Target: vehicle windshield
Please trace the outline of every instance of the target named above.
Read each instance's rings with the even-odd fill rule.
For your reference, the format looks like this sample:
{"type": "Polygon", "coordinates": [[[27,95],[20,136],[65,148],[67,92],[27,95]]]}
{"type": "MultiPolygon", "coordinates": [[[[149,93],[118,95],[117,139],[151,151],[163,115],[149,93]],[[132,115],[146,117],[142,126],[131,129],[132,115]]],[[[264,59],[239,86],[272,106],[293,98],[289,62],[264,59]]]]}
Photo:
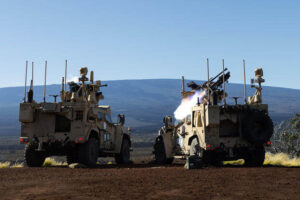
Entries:
{"type": "Polygon", "coordinates": [[[105,117],[106,121],[112,124],[113,123],[110,115],[106,114],[105,113],[105,117]]]}
{"type": "Polygon", "coordinates": [[[102,120],[102,113],[100,111],[98,114],[98,120],[102,120]]]}

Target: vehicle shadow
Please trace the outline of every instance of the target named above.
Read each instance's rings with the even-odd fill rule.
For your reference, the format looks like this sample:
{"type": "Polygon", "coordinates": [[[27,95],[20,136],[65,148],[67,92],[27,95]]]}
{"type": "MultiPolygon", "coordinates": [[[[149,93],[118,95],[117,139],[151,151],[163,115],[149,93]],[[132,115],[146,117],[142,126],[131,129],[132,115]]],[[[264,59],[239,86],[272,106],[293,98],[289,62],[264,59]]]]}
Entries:
{"type": "MultiPolygon", "coordinates": [[[[120,164],[97,164],[96,166],[92,168],[85,166],[76,167],[74,168],[94,169],[125,169],[144,168],[173,168],[180,167],[184,168],[184,164],[180,163],[168,164],[158,164],[151,162],[149,163],[140,163],[120,164]]],[[[258,167],[252,167],[241,165],[227,164],[225,165],[216,166],[214,165],[206,165],[197,169],[217,168],[266,168],[300,168],[300,166],[293,166],[273,165],[265,165],[258,167]]],[[[58,166],[46,166],[46,168],[71,168],[67,165],[60,165],[58,166]]]]}

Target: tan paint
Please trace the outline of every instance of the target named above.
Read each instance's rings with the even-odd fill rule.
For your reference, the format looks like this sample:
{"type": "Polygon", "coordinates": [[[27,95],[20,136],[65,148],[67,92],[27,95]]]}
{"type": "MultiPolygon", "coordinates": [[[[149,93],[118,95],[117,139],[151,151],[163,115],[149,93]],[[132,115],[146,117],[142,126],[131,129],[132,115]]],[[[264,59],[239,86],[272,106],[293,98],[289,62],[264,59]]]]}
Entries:
{"type": "MultiPolygon", "coordinates": [[[[123,125],[114,123],[110,123],[105,119],[105,115],[111,116],[110,106],[98,105],[99,100],[104,99],[103,95],[98,93],[100,90],[101,84],[100,80],[95,83],[86,83],[87,68],[83,68],[81,71],[81,79],[83,84],[80,84],[78,91],[67,91],[63,86],[63,90],[60,92],[62,101],[57,103],[35,103],[37,102],[29,103],[24,102],[20,104],[19,120],[21,123],[21,137],[28,137],[28,141],[35,141],[36,137],[40,143],[62,142],[67,141],[71,143],[83,143],[88,140],[92,132],[96,133],[100,139],[99,144],[99,148],[105,153],[119,153],[121,149],[124,134],[130,137],[123,125]],[[70,123],[70,131],[62,130],[58,130],[57,119],[62,119],[70,123]],[[99,114],[103,117],[101,119],[97,118],[99,114]],[[108,140],[104,140],[105,137],[108,140]]],[[[61,129],[64,129],[62,124],[61,129]]]]}
{"type": "MultiPolygon", "coordinates": [[[[179,125],[175,126],[171,125],[173,129],[165,134],[162,135],[164,140],[166,154],[167,158],[183,155],[189,155],[190,146],[189,143],[190,139],[196,136],[200,142],[200,146],[205,150],[208,144],[214,147],[219,147],[222,142],[226,148],[232,148],[238,145],[248,145],[250,144],[240,136],[241,132],[240,125],[238,124],[239,120],[239,112],[227,113],[221,113],[221,105],[208,105],[208,99],[213,99],[211,98],[205,97],[202,103],[193,107],[192,108],[189,116],[186,117],[179,125]],[[229,127],[221,127],[221,123],[223,123],[227,120],[234,125],[233,126],[237,128],[239,135],[232,137],[221,137],[220,134],[226,133],[225,128],[229,127]],[[176,144],[176,140],[181,137],[185,138],[181,147],[176,144]]],[[[237,105],[240,107],[248,107],[252,109],[257,110],[263,111],[268,115],[268,105],[260,103],[263,101],[254,101],[250,100],[248,105],[237,105]]],[[[254,72],[259,75],[257,82],[260,86],[256,88],[257,90],[253,97],[249,97],[249,99],[255,99],[260,98],[261,87],[260,83],[265,81],[261,78],[262,70],[258,69],[259,70],[254,72]]],[[[186,98],[186,97],[195,93],[195,91],[188,91],[184,90],[184,86],[182,86],[182,98],[186,98]]],[[[220,102],[227,96],[222,93],[222,95],[218,101],[220,102]]],[[[182,82],[184,85],[184,81],[182,78],[182,82]]]]}

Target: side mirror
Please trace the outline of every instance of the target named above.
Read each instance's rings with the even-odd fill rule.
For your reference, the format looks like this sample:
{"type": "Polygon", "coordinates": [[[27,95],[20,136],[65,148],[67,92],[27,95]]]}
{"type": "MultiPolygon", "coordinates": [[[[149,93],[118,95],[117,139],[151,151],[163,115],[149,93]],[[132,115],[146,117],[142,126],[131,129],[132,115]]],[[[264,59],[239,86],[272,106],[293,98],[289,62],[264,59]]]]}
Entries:
{"type": "Polygon", "coordinates": [[[123,114],[119,114],[118,117],[118,124],[123,125],[125,124],[125,115],[123,114]]]}

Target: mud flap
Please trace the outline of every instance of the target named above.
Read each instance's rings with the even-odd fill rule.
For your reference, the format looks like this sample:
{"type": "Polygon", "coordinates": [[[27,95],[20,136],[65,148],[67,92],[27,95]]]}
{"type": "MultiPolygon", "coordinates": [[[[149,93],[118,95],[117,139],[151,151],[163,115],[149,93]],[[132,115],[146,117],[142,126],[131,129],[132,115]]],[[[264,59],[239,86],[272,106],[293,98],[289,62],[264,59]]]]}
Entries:
{"type": "Polygon", "coordinates": [[[186,161],[186,163],[184,167],[187,169],[199,169],[203,168],[203,159],[201,157],[194,155],[190,156],[187,156],[186,161]]]}

